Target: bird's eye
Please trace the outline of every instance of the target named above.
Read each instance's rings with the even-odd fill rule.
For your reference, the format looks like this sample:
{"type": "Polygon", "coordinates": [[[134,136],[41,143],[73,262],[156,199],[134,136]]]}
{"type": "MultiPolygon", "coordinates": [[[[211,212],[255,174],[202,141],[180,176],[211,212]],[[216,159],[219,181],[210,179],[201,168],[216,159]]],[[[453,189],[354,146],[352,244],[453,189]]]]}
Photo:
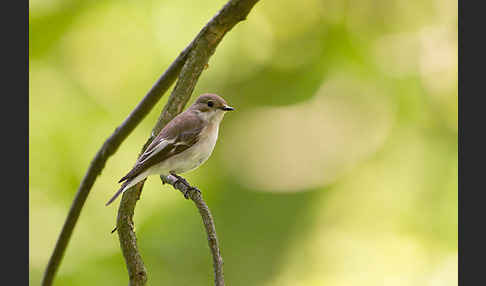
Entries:
{"type": "Polygon", "coordinates": [[[208,101],[207,105],[210,107],[213,107],[214,103],[212,101],[208,101]]]}

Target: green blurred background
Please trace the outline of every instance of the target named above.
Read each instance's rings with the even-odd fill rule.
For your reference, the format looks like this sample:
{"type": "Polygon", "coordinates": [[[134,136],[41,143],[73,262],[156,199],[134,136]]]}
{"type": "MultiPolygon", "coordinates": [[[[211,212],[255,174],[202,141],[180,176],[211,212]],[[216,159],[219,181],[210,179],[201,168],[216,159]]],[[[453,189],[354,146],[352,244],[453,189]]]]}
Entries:
{"type": "MultiPolygon", "coordinates": [[[[225,264],[225,277],[228,285],[428,285],[458,285],[457,156],[457,1],[425,0],[399,1],[373,0],[345,1],[340,0],[260,1],[245,20],[226,35],[200,79],[193,96],[210,91],[221,95],[238,110],[225,116],[214,153],[202,167],[184,176],[201,189],[214,215],[225,264]]],[[[29,264],[31,285],[38,285],[80,181],[99,147],[137,104],[172,61],[226,1],[153,0],[133,1],[30,0],[29,49],[30,119],[29,264]]],[[[211,259],[200,216],[193,204],[154,176],[146,184],[134,216],[138,241],[148,272],[148,285],[212,285],[213,276],[211,259]]],[[[118,188],[117,180],[130,169],[168,97],[167,93],[156,107],[109,160],[85,204],[54,285],[127,285],[127,274],[116,234],[112,234],[119,200],[108,208],[104,204],[118,188]]]]}

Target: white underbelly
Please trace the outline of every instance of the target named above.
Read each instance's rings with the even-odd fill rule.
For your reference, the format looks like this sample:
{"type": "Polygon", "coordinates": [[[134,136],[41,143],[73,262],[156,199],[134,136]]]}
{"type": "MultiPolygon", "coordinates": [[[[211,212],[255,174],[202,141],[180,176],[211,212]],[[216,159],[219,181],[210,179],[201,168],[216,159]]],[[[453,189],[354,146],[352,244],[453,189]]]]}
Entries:
{"type": "Polygon", "coordinates": [[[218,126],[215,126],[216,130],[205,130],[201,137],[195,145],[187,149],[182,152],[167,159],[156,167],[157,174],[168,174],[171,170],[177,174],[187,172],[196,168],[206,161],[211,154],[215,146],[217,140],[218,134],[218,126]]]}
{"type": "Polygon", "coordinates": [[[173,156],[163,161],[143,172],[130,181],[130,183],[126,186],[124,191],[150,175],[168,175],[171,171],[180,174],[194,169],[198,167],[208,159],[214,149],[218,136],[219,122],[221,121],[222,117],[213,124],[209,124],[206,129],[202,131],[201,136],[197,143],[193,146],[176,155],[173,156]]]}

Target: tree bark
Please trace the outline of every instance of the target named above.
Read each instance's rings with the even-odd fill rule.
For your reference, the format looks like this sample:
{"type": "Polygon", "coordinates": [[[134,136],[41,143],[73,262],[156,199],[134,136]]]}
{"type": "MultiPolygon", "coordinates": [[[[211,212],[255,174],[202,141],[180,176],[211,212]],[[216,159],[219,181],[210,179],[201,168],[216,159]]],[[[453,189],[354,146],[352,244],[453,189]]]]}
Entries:
{"type": "MultiPolygon", "coordinates": [[[[179,79],[150,137],[142,149],[142,153],[158,132],[176,115],[181,112],[187,102],[202,71],[216,47],[227,32],[240,21],[244,20],[258,0],[231,0],[215,15],[188,46],[179,55],[125,120],[117,127],[100,148],[93,159],[81,182],[71,206],[43,276],[42,286],[51,286],[59,267],[75,226],[91,189],[104,167],[109,157],[113,155],[128,136],[145,117],[179,76],[179,79]]],[[[136,240],[132,220],[135,206],[143,187],[143,181],[125,193],[122,198],[117,221],[117,226],[122,250],[133,263],[127,260],[127,266],[133,264],[134,273],[140,273],[136,277],[145,277],[139,281],[146,281],[145,267],[136,247],[136,240]],[[126,235],[120,235],[120,226],[123,232],[128,231],[126,235]],[[127,252],[129,244],[133,248],[127,252]]]]}
{"type": "MultiPolygon", "coordinates": [[[[248,14],[258,0],[230,0],[204,27],[192,42],[192,48],[181,71],[177,82],[149,138],[143,147],[139,156],[143,153],[153,139],[163,128],[168,122],[181,112],[189,100],[196,84],[201,74],[218,45],[227,32],[239,22],[245,20],[248,14]]],[[[129,273],[130,285],[144,285],[147,280],[147,274],[141,257],[137,249],[135,232],[131,226],[135,207],[143,186],[143,181],[124,192],[120,204],[117,223],[117,228],[122,249],[129,273]]],[[[222,261],[218,247],[217,252],[221,262],[214,261],[215,273],[215,284],[219,286],[224,285],[222,266],[222,261]]],[[[209,209],[203,203],[202,199],[193,200],[200,211],[207,231],[212,225],[203,217],[210,217],[209,209]]],[[[208,232],[210,240],[210,247],[218,246],[213,222],[212,227],[214,231],[208,232]]]]}
{"type": "Polygon", "coordinates": [[[194,44],[192,42],[174,61],[158,80],[151,89],[124,121],[114,131],[97,152],[90,165],[78,189],[67,216],[45,271],[41,285],[46,286],[52,285],[53,281],[61,262],[66,248],[86,200],[97,178],[101,173],[109,157],[113,155],[122,143],[152,109],[162,96],[175,81],[186,60],[188,54],[194,44]]]}

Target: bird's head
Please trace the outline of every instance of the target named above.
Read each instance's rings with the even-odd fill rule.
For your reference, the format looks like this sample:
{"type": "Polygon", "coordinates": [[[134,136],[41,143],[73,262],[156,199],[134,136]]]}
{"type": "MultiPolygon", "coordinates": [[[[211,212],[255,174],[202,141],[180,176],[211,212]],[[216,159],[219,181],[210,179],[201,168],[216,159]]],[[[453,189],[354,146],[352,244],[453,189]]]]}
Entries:
{"type": "Polygon", "coordinates": [[[225,100],[221,97],[215,94],[203,94],[197,98],[190,108],[194,110],[199,111],[200,115],[206,119],[212,121],[212,120],[221,119],[226,111],[231,111],[235,109],[228,105],[225,100]]]}

